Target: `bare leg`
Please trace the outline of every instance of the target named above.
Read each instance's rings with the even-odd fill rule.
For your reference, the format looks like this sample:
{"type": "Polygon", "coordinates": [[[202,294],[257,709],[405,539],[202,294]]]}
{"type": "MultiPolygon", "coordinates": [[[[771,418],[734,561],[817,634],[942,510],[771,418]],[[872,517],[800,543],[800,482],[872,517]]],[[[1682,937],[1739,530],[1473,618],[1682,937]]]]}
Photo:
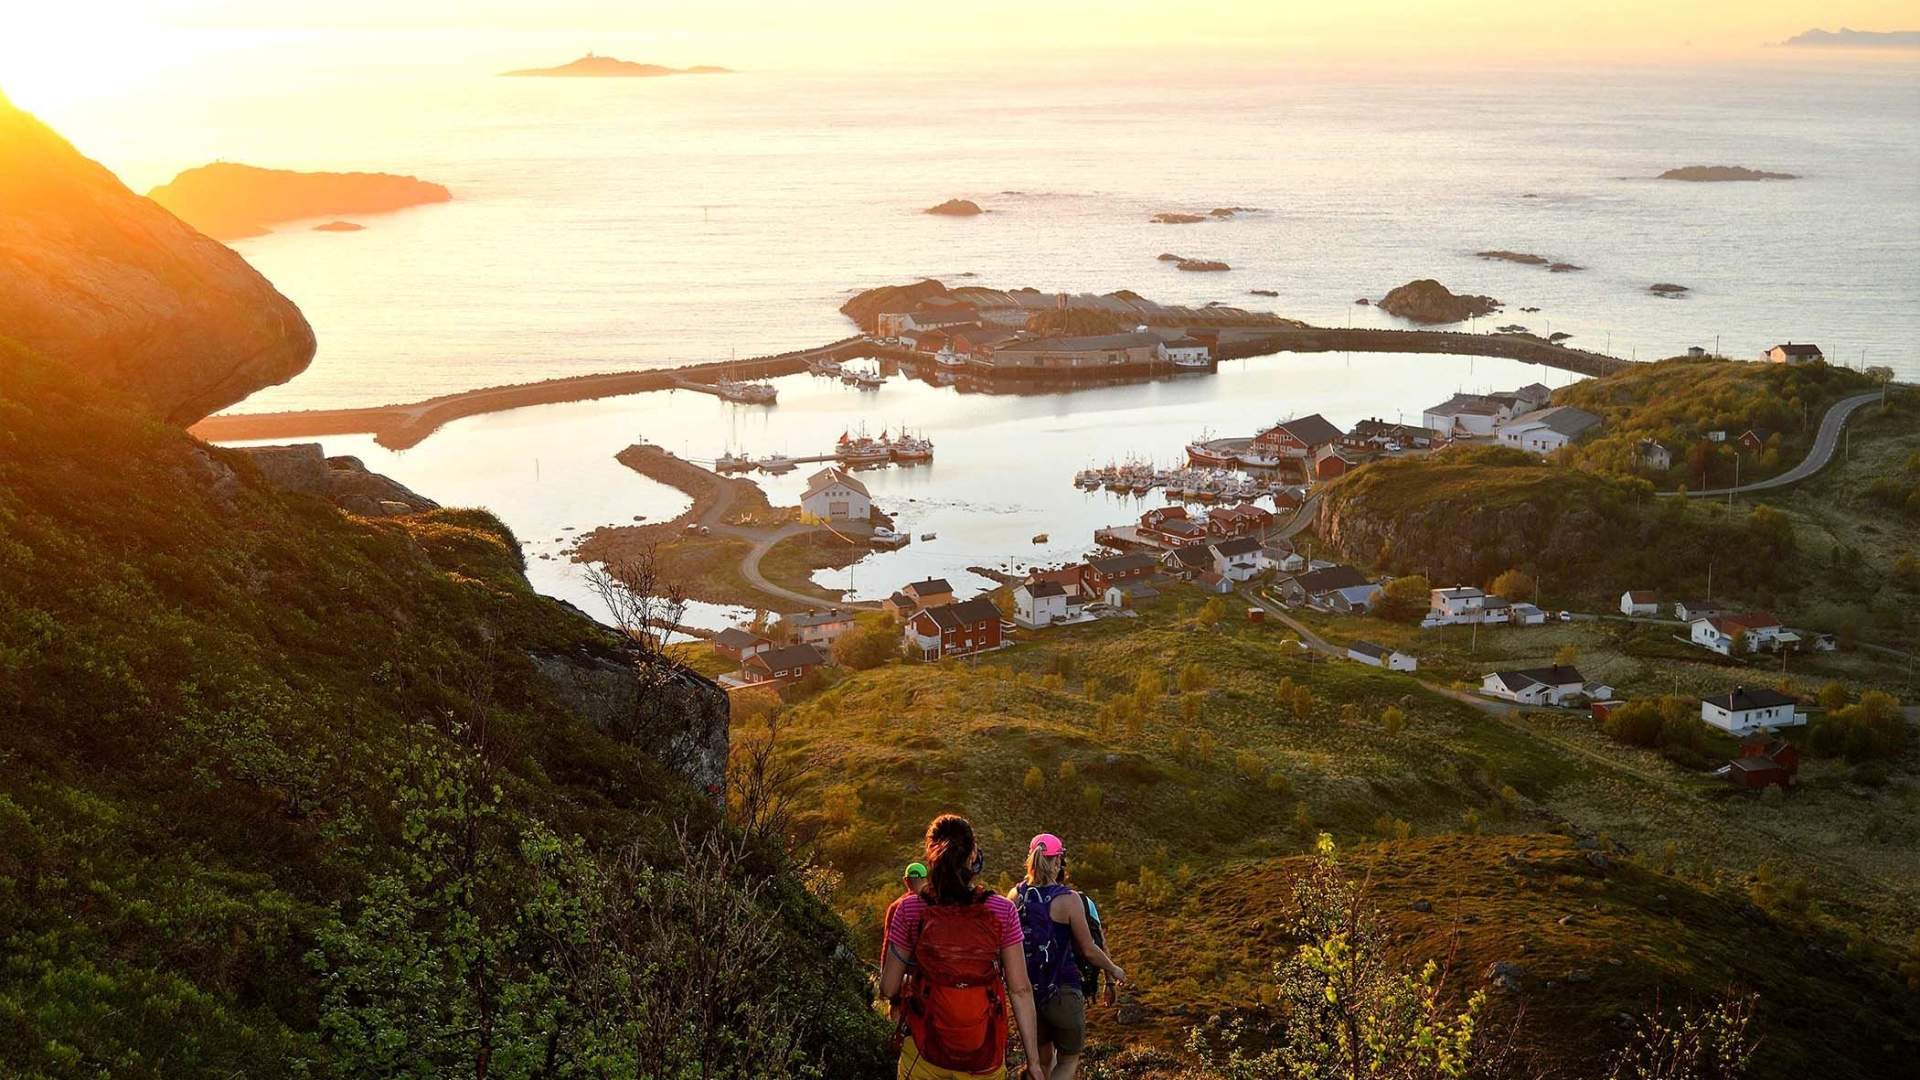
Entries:
{"type": "Polygon", "coordinates": [[[1077,1054],[1069,1055],[1056,1055],[1050,1074],[1050,1080],[1074,1080],[1076,1075],[1081,1055],[1077,1054]]]}

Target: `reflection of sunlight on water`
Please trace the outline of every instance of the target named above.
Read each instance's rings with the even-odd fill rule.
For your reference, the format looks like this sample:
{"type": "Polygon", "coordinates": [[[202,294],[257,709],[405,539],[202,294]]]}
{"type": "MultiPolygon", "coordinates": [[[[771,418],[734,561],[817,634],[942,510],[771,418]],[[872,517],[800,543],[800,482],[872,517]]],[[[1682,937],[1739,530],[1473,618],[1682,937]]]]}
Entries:
{"type": "MultiPolygon", "coordinates": [[[[388,452],[363,435],[321,439],[330,454],[349,454],[445,505],[484,505],[503,519],[522,542],[534,587],[603,617],[568,555],[583,534],[600,525],[668,521],[689,506],[687,496],[626,469],[613,456],[641,435],[680,455],[708,462],[724,450],[801,456],[827,452],[843,430],[922,429],[936,444],[936,459],[928,465],[861,470],[858,475],[911,542],[900,550],[875,552],[849,567],[818,571],[812,580],[860,599],[882,599],[907,581],[944,576],[964,595],[992,584],[966,569],[975,565],[1009,572],[1072,561],[1088,553],[1095,528],[1129,522],[1165,497],[1080,491],[1072,476],[1087,465],[1138,458],[1169,466],[1183,462],[1185,443],[1206,428],[1217,434],[1249,434],[1280,419],[1318,411],[1343,429],[1370,415],[1418,422],[1421,411],[1458,390],[1509,389],[1535,380],[1563,386],[1576,376],[1507,360],[1399,354],[1285,354],[1225,364],[1215,376],[1027,394],[981,395],[896,377],[875,393],[804,374],[781,378],[778,406],[742,408],[700,393],[657,393],[521,409],[456,421],[408,451],[388,452]]],[[[782,475],[752,474],[775,506],[794,506],[817,464],[782,475]]],[[[693,605],[687,619],[692,626],[724,626],[745,612],[716,605],[693,605]]]]}

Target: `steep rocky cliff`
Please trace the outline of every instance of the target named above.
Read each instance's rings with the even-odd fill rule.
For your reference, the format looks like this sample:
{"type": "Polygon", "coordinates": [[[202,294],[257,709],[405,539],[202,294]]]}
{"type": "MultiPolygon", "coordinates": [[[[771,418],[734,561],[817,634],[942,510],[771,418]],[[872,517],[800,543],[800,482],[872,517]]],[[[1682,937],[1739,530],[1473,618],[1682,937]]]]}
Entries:
{"type": "Polygon", "coordinates": [[[190,228],[158,205],[131,192],[108,170],[83,156],[53,131],[0,96],[0,332],[126,393],[150,414],[176,424],[187,425],[264,387],[286,381],[306,368],[315,353],[315,336],[298,309],[237,254],[190,228]]]}

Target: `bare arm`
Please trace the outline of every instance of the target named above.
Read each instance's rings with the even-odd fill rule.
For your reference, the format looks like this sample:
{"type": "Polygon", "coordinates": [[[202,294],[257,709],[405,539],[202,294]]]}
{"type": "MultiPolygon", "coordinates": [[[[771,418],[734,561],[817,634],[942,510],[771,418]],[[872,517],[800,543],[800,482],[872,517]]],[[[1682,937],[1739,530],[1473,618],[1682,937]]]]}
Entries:
{"type": "Polygon", "coordinates": [[[1045,1080],[1046,1074],[1041,1063],[1036,1010],[1032,986],[1027,971],[1023,945],[1015,943],[1002,948],[1000,960],[1003,974],[1028,1065],[1028,1075],[1036,1080],[1045,1080]]]}
{"type": "Polygon", "coordinates": [[[890,943],[884,946],[885,950],[879,985],[880,996],[890,1002],[900,992],[906,973],[906,964],[890,943]]]}
{"type": "Polygon", "coordinates": [[[1078,894],[1070,894],[1057,899],[1055,903],[1066,902],[1068,909],[1068,920],[1078,953],[1110,976],[1115,984],[1126,982],[1126,974],[1093,939],[1089,925],[1086,919],[1084,902],[1078,894]]]}

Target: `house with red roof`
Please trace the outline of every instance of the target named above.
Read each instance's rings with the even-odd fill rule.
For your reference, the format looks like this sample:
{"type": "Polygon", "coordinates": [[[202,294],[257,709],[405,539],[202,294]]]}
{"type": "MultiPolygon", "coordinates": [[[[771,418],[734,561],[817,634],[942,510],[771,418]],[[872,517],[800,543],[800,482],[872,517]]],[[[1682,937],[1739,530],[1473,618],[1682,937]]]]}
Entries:
{"type": "Polygon", "coordinates": [[[1689,627],[1689,641],[1725,656],[1733,655],[1736,636],[1744,641],[1743,652],[1774,651],[1799,641],[1770,612],[1758,611],[1740,614],[1717,614],[1692,620],[1689,627]]]}
{"type": "Polygon", "coordinates": [[[1319,448],[1334,443],[1342,437],[1343,432],[1320,414],[1316,413],[1279,423],[1257,434],[1252,441],[1252,449],[1263,456],[1278,458],[1287,457],[1303,459],[1312,457],[1319,448]]]}
{"type": "Polygon", "coordinates": [[[965,656],[1003,647],[1001,612],[987,597],[976,597],[970,600],[924,608],[908,619],[903,629],[904,641],[909,657],[926,661],[965,656]]]}

